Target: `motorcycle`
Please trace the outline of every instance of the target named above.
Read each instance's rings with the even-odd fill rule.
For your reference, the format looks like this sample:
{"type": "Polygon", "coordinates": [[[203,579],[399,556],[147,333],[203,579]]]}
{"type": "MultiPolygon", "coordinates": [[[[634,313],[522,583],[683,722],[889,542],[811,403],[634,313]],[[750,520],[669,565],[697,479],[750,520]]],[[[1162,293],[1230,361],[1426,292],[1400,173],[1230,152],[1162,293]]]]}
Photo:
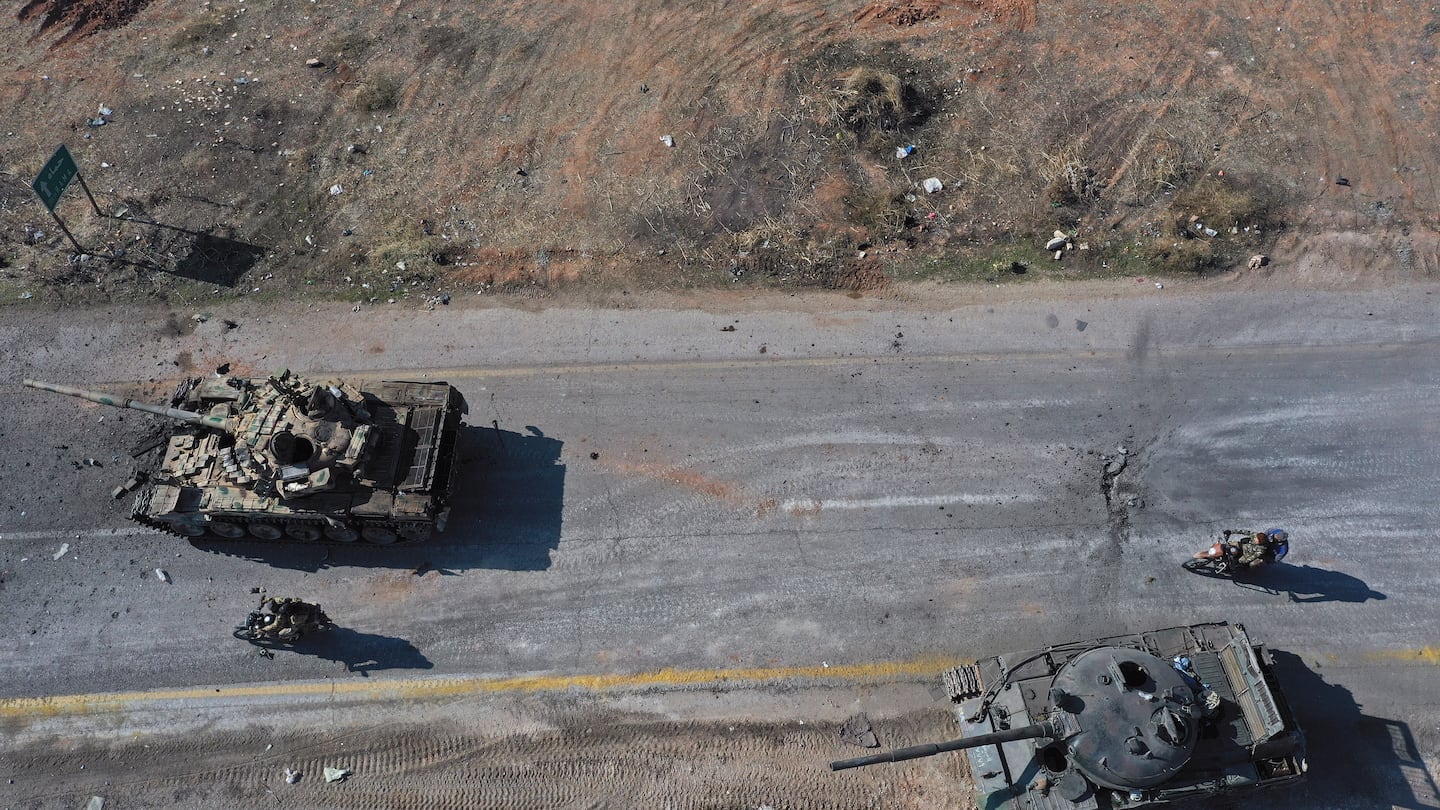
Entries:
{"type": "MultiPolygon", "coordinates": [[[[1184,561],[1182,567],[1191,572],[1203,575],[1221,577],[1233,577],[1243,572],[1254,570],[1248,565],[1243,565],[1239,562],[1243,552],[1240,544],[1229,541],[1232,534],[1250,534],[1227,529],[1220,539],[1205,550],[1184,561]]],[[[1265,565],[1281,561],[1289,552],[1288,533],[1279,528],[1267,530],[1264,534],[1269,538],[1265,553],[1261,558],[1265,565]]]]}
{"type": "Polygon", "coordinates": [[[319,606],[294,600],[266,600],[272,603],[269,611],[263,601],[261,608],[250,612],[244,624],[237,626],[232,633],[235,638],[257,644],[293,644],[307,636],[333,628],[334,624],[319,606]]]}

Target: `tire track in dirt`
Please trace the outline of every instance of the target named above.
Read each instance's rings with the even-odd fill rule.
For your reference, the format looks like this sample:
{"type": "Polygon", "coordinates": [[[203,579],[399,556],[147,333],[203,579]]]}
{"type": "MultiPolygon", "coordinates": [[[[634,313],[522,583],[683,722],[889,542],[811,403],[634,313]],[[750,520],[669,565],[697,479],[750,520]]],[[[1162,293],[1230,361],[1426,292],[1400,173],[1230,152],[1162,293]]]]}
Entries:
{"type": "MultiPolygon", "coordinates": [[[[968,798],[963,757],[951,754],[898,768],[874,768],[835,774],[826,767],[829,760],[850,755],[855,750],[841,743],[834,723],[696,722],[672,723],[602,713],[570,716],[559,728],[523,734],[470,734],[451,725],[380,727],[334,737],[312,732],[291,737],[265,730],[135,743],[105,750],[84,747],[54,753],[33,749],[0,755],[0,772],[16,774],[20,800],[28,807],[71,807],[74,794],[96,793],[127,807],[164,807],[178,801],[221,801],[226,807],[395,808],[406,810],[468,810],[476,808],[783,806],[797,808],[850,808],[876,805],[904,808],[955,806],[968,798]],[[80,773],[89,775],[68,782],[73,793],[25,792],[46,773],[80,773]],[[348,768],[354,774],[338,785],[323,781],[326,766],[348,768]],[[285,784],[285,768],[302,772],[298,784],[285,784]]],[[[954,737],[954,722],[940,706],[875,725],[884,745],[893,746],[954,737]]]]}
{"type": "Polygon", "coordinates": [[[1198,62],[1193,43],[1204,41],[1212,34],[1219,20],[1218,16],[1208,15],[1199,30],[1188,28],[1173,33],[1166,54],[1132,95],[1149,94],[1158,82],[1163,81],[1167,87],[1158,105],[1146,104],[1131,104],[1129,114],[1110,114],[1101,119],[1099,126],[1088,131],[1079,144],[1083,155],[1105,157],[1120,153],[1121,157],[1114,169],[1101,185],[1100,195],[1102,199],[1117,187],[1133,166],[1141,151],[1150,141],[1154,131],[1166,118],[1176,101],[1193,83],[1198,62]]]}
{"type": "MultiPolygon", "coordinates": [[[[1311,182],[1321,183],[1321,199],[1330,198],[1331,208],[1353,211],[1359,207],[1356,192],[1370,198],[1401,200],[1401,208],[1418,215],[1435,199],[1438,188],[1435,176],[1440,167],[1431,144],[1417,138],[1412,132],[1430,133],[1430,127],[1397,123],[1414,117],[1401,110],[1375,60],[1366,55],[1381,53],[1378,42],[1406,42],[1400,30],[1417,28],[1415,19],[1394,17],[1398,9],[1392,5],[1342,3],[1326,0],[1321,11],[1312,5],[1288,8],[1279,18],[1292,47],[1303,47],[1315,53],[1310,62],[1314,67],[1295,79],[1298,86],[1313,85],[1319,96],[1312,103],[1311,114],[1325,121],[1324,134],[1313,146],[1317,156],[1310,164],[1317,175],[1311,182]],[[1355,191],[1334,185],[1340,177],[1346,177],[1355,191]],[[1314,25],[1317,11],[1330,20],[1328,24],[1314,25]]],[[[1304,69],[1306,63],[1296,63],[1297,70],[1304,69]]]]}

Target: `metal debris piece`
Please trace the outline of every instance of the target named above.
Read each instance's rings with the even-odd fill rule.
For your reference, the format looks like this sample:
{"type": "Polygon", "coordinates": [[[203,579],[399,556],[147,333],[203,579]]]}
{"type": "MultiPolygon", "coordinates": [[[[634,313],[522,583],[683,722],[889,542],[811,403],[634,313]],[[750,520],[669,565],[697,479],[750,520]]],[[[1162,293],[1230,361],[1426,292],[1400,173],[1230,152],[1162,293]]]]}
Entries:
{"type": "Polygon", "coordinates": [[[353,773],[351,770],[343,768],[335,768],[327,766],[324,769],[324,777],[326,782],[335,782],[344,780],[353,773]]]}
{"type": "Polygon", "coordinates": [[[57,561],[63,558],[69,551],[69,543],[63,543],[56,553],[52,555],[52,558],[57,561]]]}
{"type": "Polygon", "coordinates": [[[295,784],[299,782],[303,774],[299,771],[286,767],[283,773],[285,782],[288,784],[295,784]]]}
{"type": "Polygon", "coordinates": [[[169,575],[164,569],[156,568],[154,571],[157,579],[167,583],[171,582],[169,575]]]}

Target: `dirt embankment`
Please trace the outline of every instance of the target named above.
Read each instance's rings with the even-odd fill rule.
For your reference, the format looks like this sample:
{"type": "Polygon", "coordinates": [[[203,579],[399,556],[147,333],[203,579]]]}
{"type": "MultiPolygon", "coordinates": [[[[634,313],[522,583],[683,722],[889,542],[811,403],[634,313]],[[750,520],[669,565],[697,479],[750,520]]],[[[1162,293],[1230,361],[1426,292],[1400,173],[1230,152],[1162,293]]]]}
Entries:
{"type": "Polygon", "coordinates": [[[1220,271],[1267,252],[1277,259],[1265,270],[1311,281],[1382,281],[1434,273],[1437,153],[1431,147],[1440,13],[1424,3],[1222,3],[983,0],[788,1],[741,8],[719,3],[469,4],[439,0],[378,5],[100,0],[31,0],[0,21],[0,106],[13,122],[0,140],[0,284],[6,297],[247,294],[313,287],[373,299],[480,290],[541,291],[583,282],[671,290],[720,284],[811,285],[864,291],[915,278],[987,280],[1220,271]],[[95,217],[77,188],[60,207],[82,245],[117,260],[67,261],[68,244],[27,186],[58,142],[70,147],[102,210],[170,227],[95,217]],[[1058,262],[1042,248],[1057,229],[1072,237],[1058,262]]]}

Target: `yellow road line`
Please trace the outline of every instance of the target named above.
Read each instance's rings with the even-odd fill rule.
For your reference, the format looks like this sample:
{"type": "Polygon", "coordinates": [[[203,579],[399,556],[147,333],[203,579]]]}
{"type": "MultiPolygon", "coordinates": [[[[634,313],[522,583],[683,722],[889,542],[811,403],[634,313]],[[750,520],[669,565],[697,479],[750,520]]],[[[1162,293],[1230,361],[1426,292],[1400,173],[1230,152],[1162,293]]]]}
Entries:
{"type": "Polygon", "coordinates": [[[1363,655],[1364,659],[1390,662],[1417,663],[1440,667],[1440,646],[1427,646],[1422,648],[1391,650],[1383,650],[1363,655]]]}
{"type": "Polygon", "coordinates": [[[669,668],[651,672],[620,674],[541,675],[504,678],[461,677],[457,678],[332,681],[175,689],[0,699],[0,718],[24,718],[108,712],[171,701],[226,701],[242,698],[273,698],[430,699],[506,693],[527,693],[579,689],[595,691],[655,688],[674,688],[741,683],[751,686],[802,679],[849,682],[885,682],[911,677],[934,677],[961,662],[953,658],[927,657],[906,661],[824,666],[686,670],[669,668]]]}

